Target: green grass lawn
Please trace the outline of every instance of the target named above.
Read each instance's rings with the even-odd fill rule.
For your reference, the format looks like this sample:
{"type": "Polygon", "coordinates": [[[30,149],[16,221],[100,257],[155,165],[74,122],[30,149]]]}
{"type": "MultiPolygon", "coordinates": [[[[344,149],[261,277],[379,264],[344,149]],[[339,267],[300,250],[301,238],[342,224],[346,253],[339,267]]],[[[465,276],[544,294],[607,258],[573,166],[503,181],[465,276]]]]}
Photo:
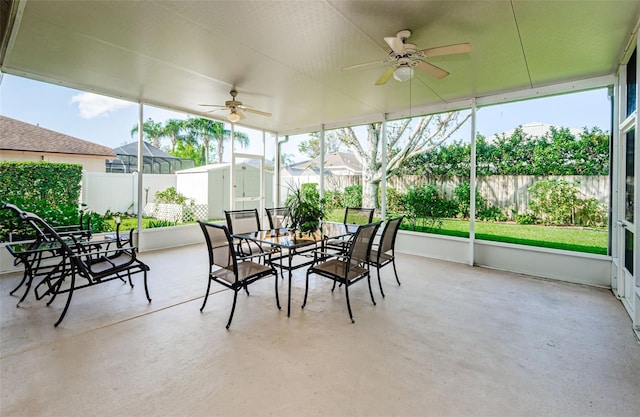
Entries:
{"type": "MultiPolygon", "coordinates": [[[[606,229],[571,227],[560,227],[536,225],[523,225],[508,223],[476,221],[475,225],[476,229],[476,239],[567,250],[607,255],[608,234],[606,229]]],[[[469,224],[467,220],[444,219],[441,228],[434,228],[426,230],[419,227],[417,231],[452,236],[469,237],[469,224]]],[[[344,209],[328,210],[326,221],[343,221],[344,209]]],[[[137,219],[133,218],[122,218],[121,231],[137,228],[137,219]]],[[[401,227],[405,230],[415,230],[406,218],[401,227]]],[[[143,228],[148,228],[148,223],[154,219],[143,218],[143,228]]],[[[108,220],[114,231],[116,225],[112,220],[108,220]]]]}
{"type": "MultiPolygon", "coordinates": [[[[476,239],[511,243],[550,248],[560,249],[607,255],[608,234],[606,229],[571,227],[562,227],[535,225],[523,225],[507,223],[476,221],[475,226],[475,233],[476,239]]],[[[469,237],[469,221],[462,220],[445,219],[441,228],[428,229],[428,233],[465,237],[469,237]]],[[[401,227],[406,230],[412,230],[411,225],[406,220],[401,227]]]]}

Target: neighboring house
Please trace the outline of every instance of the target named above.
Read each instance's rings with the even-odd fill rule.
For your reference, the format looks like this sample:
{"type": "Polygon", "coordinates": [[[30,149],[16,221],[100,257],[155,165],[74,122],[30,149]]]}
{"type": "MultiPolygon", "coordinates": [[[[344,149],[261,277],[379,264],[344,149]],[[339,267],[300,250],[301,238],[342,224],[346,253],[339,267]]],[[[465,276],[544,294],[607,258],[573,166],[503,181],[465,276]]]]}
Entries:
{"type": "MultiPolygon", "coordinates": [[[[358,160],[354,154],[346,152],[336,152],[325,155],[324,168],[329,174],[338,175],[362,175],[362,165],[358,160]]],[[[298,172],[313,169],[318,170],[320,165],[320,158],[316,156],[316,158],[298,163],[292,164],[287,167],[289,169],[293,172],[298,170],[298,172]]]]}
{"type": "MultiPolygon", "coordinates": [[[[195,163],[193,159],[183,159],[170,155],[147,142],[143,142],[142,152],[143,154],[143,173],[160,174],[171,174],[177,171],[194,167],[195,163]]],[[[116,158],[106,163],[106,171],[117,173],[129,173],[137,171],[138,151],[138,143],[134,142],[113,149],[116,155],[116,158]]]]}
{"type": "Polygon", "coordinates": [[[80,139],[0,115],[0,160],[11,161],[43,161],[61,163],[70,163],[82,165],[84,171],[93,172],[105,172],[105,161],[115,158],[115,154],[111,148],[80,139]]]}
{"type": "MultiPolygon", "coordinates": [[[[357,159],[354,154],[346,152],[335,152],[326,155],[324,163],[325,181],[325,188],[331,190],[340,189],[345,185],[340,178],[358,176],[362,176],[362,165],[357,159]]],[[[297,163],[286,166],[281,173],[281,193],[285,196],[289,193],[290,189],[298,187],[304,183],[319,183],[320,179],[320,157],[297,163]]]]}

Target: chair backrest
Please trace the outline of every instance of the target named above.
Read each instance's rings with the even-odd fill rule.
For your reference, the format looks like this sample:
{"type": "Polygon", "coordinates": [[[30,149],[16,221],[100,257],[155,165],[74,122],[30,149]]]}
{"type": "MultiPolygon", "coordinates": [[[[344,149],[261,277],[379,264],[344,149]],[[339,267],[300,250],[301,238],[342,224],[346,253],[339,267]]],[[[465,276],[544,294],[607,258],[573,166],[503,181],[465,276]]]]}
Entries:
{"type": "Polygon", "coordinates": [[[345,214],[343,224],[357,224],[361,225],[368,224],[373,222],[373,217],[375,209],[371,208],[347,207],[345,210],[345,214]]]}
{"type": "Polygon", "coordinates": [[[378,249],[378,253],[381,254],[389,251],[394,249],[395,243],[396,238],[399,227],[405,215],[398,216],[387,221],[381,237],[380,244],[378,249]]]}
{"type": "Polygon", "coordinates": [[[349,248],[348,256],[351,264],[363,264],[368,262],[371,249],[377,230],[381,223],[379,221],[375,223],[370,223],[360,226],[352,238],[352,242],[349,248]]]}
{"type": "Polygon", "coordinates": [[[205,237],[208,249],[210,267],[217,266],[217,267],[236,271],[236,265],[235,252],[231,236],[226,226],[220,224],[198,221],[205,237]]]}
{"type": "Polygon", "coordinates": [[[270,229],[277,229],[290,227],[291,225],[290,209],[287,207],[279,207],[275,208],[266,208],[266,210],[270,226],[270,229]]]}
{"type": "Polygon", "coordinates": [[[260,222],[257,209],[234,210],[225,210],[225,214],[228,231],[230,234],[254,232],[260,230],[260,222]]]}

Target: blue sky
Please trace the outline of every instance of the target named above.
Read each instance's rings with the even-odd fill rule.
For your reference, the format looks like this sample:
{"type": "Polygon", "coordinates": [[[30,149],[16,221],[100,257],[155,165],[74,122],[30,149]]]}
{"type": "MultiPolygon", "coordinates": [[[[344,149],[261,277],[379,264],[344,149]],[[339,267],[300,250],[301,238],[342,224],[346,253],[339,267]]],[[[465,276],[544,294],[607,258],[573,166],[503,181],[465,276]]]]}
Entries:
{"type": "MultiPolygon", "coordinates": [[[[131,128],[137,124],[138,108],[135,103],[125,102],[50,84],[5,74],[0,85],[0,114],[12,118],[72,136],[111,147],[116,147],[134,140],[130,134],[131,128]]],[[[610,131],[610,107],[606,89],[600,89],[587,92],[492,106],[480,109],[478,114],[477,129],[481,134],[488,136],[505,131],[530,122],[539,122],[559,126],[579,128],[596,126],[605,131],[610,131]]],[[[144,108],[144,119],[150,118],[160,122],[170,118],[185,118],[185,115],[147,106],[144,108]]]]}

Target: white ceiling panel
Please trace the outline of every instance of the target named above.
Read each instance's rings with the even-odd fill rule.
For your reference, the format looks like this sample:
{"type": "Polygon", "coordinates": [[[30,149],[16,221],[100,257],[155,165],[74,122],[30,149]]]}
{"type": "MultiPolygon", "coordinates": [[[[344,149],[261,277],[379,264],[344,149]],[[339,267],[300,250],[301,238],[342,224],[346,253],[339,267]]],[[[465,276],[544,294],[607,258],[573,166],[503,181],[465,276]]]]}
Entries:
{"type": "Polygon", "coordinates": [[[273,113],[271,118],[248,114],[242,125],[284,133],[359,120],[377,120],[385,113],[413,114],[414,109],[436,108],[465,100],[613,74],[638,23],[640,8],[639,0],[549,1],[517,0],[433,1],[288,0],[274,1],[102,1],[98,0],[32,1],[0,0],[9,3],[14,13],[13,30],[0,32],[4,54],[0,56],[0,71],[154,105],[224,119],[225,112],[207,113],[201,103],[220,104],[230,99],[229,90],[237,88],[239,100],[252,107],[273,113]],[[380,63],[343,72],[342,67],[386,58],[390,50],[383,38],[408,28],[413,32],[408,41],[421,49],[470,41],[474,49],[470,53],[429,58],[429,62],[451,73],[441,81],[418,71],[410,82],[401,83],[392,79],[382,87],[373,85],[390,64],[380,63]]]}

